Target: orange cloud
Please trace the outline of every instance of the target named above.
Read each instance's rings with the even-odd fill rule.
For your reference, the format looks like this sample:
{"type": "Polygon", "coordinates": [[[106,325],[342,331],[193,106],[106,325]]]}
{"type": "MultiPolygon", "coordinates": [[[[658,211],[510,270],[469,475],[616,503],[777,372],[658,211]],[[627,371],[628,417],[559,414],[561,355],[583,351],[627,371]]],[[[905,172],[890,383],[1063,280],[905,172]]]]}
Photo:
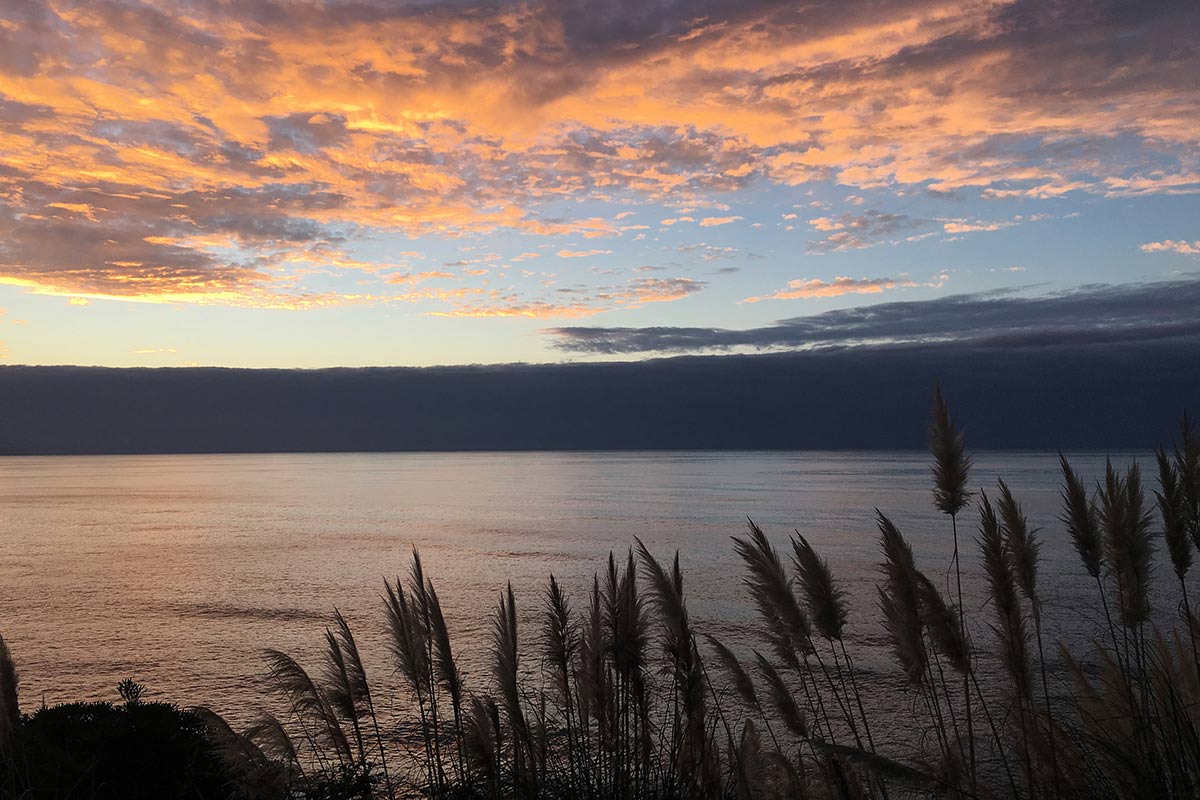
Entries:
{"type": "MultiPolygon", "coordinates": [[[[1009,0],[872,4],[867,14],[855,3],[799,8],[756,0],[713,4],[700,22],[686,4],[653,5],[613,20],[586,4],[534,1],[520,4],[284,4],[266,14],[254,3],[166,7],[134,3],[25,4],[19,32],[0,32],[0,280],[35,291],[79,296],[296,308],[380,301],[377,291],[333,293],[310,276],[338,268],[385,276],[397,266],[351,254],[358,238],[384,236],[451,238],[501,233],[527,237],[620,238],[625,211],[576,219],[548,214],[584,197],[598,204],[661,203],[680,211],[663,226],[696,221],[681,210],[761,181],[790,186],[821,180],[855,188],[919,187],[935,191],[970,190],[988,197],[1054,198],[1077,192],[1122,195],[1200,193],[1200,94],[1190,30],[1169,7],[1146,10],[1134,29],[1116,12],[1016,14],[1009,0]],[[1114,67],[1110,46],[1119,34],[1130,55],[1114,67]]],[[[827,216],[812,221],[813,229],[832,234],[809,248],[827,253],[881,242],[884,223],[827,216]]],[[[948,233],[987,229],[966,220],[943,222],[948,233]]],[[[729,224],[738,217],[709,216],[699,226],[729,224]]]]}
{"type": "Polygon", "coordinates": [[[463,304],[451,310],[430,312],[434,316],[469,317],[526,317],[531,318],[584,317],[620,308],[638,308],[645,304],[671,302],[682,299],[703,289],[704,282],[688,278],[639,278],[621,286],[603,287],[593,292],[566,290],[565,294],[573,299],[564,303],[538,299],[527,299],[515,294],[494,297],[492,302],[463,304]]]}
{"type": "Polygon", "coordinates": [[[1185,240],[1162,240],[1164,241],[1146,243],[1140,246],[1141,251],[1149,253],[1170,252],[1186,255],[1200,255],[1200,240],[1189,242],[1185,240]]]}
{"type": "Polygon", "coordinates": [[[699,223],[700,227],[711,227],[724,225],[745,219],[740,216],[727,216],[725,217],[706,217],[701,219],[699,223]]]}
{"type": "Polygon", "coordinates": [[[835,297],[850,294],[874,294],[899,287],[910,287],[918,285],[912,281],[889,278],[857,279],[846,277],[838,277],[831,281],[825,281],[818,279],[794,280],[788,282],[787,288],[765,296],[749,297],[741,302],[748,303],[755,303],[765,300],[809,299],[835,297]]]}
{"type": "Polygon", "coordinates": [[[583,258],[602,255],[612,254],[613,250],[591,249],[593,250],[580,251],[565,249],[557,251],[556,255],[561,258],[583,258]]]}

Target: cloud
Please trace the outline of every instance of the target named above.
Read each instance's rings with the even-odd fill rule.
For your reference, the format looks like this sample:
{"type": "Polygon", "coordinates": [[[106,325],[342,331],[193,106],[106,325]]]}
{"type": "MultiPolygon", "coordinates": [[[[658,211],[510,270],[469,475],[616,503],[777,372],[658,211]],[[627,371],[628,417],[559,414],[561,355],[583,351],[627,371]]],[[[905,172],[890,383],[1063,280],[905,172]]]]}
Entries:
{"type": "Polygon", "coordinates": [[[871,247],[899,232],[921,226],[925,221],[900,214],[869,210],[861,214],[844,213],[837,217],[819,217],[809,221],[810,226],[821,232],[829,232],[828,236],[818,240],[807,242],[806,249],[811,253],[834,252],[871,247]]]}
{"type": "MultiPolygon", "coordinates": [[[[1182,402],[1200,394],[1200,376],[1178,365],[1200,362],[1200,339],[1096,345],[1075,344],[1016,350],[952,343],[828,349],[816,352],[646,359],[621,363],[517,364],[459,367],[295,370],[30,368],[0,367],[0,394],[6,399],[5,446],[8,453],[261,452],[488,450],[859,448],[923,448],[931,393],[939,382],[965,425],[971,448],[1047,448],[1145,452],[1172,439],[1182,402]],[[887,413],[879,413],[881,388],[886,392],[887,413]]],[[[1041,463],[1053,469],[1053,455],[1041,463]]]]}
{"type": "MultiPolygon", "coordinates": [[[[35,1],[13,5],[10,26],[0,26],[0,280],[35,291],[109,298],[293,308],[362,301],[313,279],[332,252],[343,268],[369,272],[374,260],[357,254],[356,243],[387,236],[453,238],[489,236],[610,238],[624,233],[612,214],[617,205],[663,203],[679,209],[762,182],[781,188],[831,180],[851,191],[894,189],[1044,199],[1079,193],[1112,196],[1200,193],[1195,3],[1039,3],[1017,0],[946,5],[935,0],[795,5],[772,0],[633,3],[533,0],[527,3],[276,3],[265,0],[159,6],[128,1],[56,5],[35,1]],[[584,197],[598,207],[591,218],[560,215],[584,197]]],[[[849,217],[809,247],[813,253],[870,247],[906,227],[877,211],[857,228],[849,217]]]]}
{"type": "Polygon", "coordinates": [[[1164,241],[1145,243],[1139,248],[1144,252],[1150,253],[1167,252],[1172,252],[1185,255],[1200,255],[1200,240],[1189,242],[1185,240],[1162,240],[1164,241]]]}
{"type": "MultiPolygon", "coordinates": [[[[443,271],[434,270],[415,273],[402,273],[390,276],[386,280],[387,283],[397,285],[406,285],[411,286],[431,280],[446,279],[456,279],[460,276],[454,273],[443,271]]],[[[475,270],[464,270],[468,275],[475,270]]]]}
{"type": "Polygon", "coordinates": [[[943,222],[943,228],[946,233],[954,234],[974,232],[995,232],[1018,224],[1012,221],[994,221],[988,222],[982,221],[952,220],[943,222]]]}
{"type": "Polygon", "coordinates": [[[918,285],[912,281],[889,278],[856,279],[847,277],[838,277],[831,281],[816,279],[803,279],[789,281],[786,288],[769,295],[745,298],[742,302],[755,303],[765,300],[809,299],[835,297],[850,294],[875,294],[901,286],[909,287],[918,285]]]}
{"type": "Polygon", "coordinates": [[[565,249],[561,249],[555,254],[561,258],[583,258],[602,255],[612,254],[613,250],[598,249],[594,249],[582,251],[565,249]]]}
{"type": "MultiPolygon", "coordinates": [[[[677,252],[684,254],[689,254],[704,261],[710,261],[733,258],[739,254],[739,250],[733,246],[725,245],[713,245],[702,242],[691,244],[676,247],[677,252]]],[[[746,256],[755,259],[757,255],[751,253],[746,256]]]]}
{"type": "Polygon", "coordinates": [[[461,302],[451,310],[430,312],[432,316],[455,317],[519,317],[532,318],[585,317],[621,308],[630,309],[638,308],[646,304],[672,302],[701,291],[707,286],[704,281],[688,278],[659,278],[641,277],[618,286],[603,286],[595,289],[584,287],[567,287],[556,290],[562,299],[529,299],[518,293],[489,293],[489,300],[483,303],[461,302]]]}
{"type": "Polygon", "coordinates": [[[724,225],[743,220],[743,216],[727,216],[725,217],[705,217],[701,219],[699,223],[700,227],[712,227],[724,225]]]}
{"type": "Polygon", "coordinates": [[[1028,295],[1010,292],[955,295],[929,300],[895,302],[830,311],[812,316],[791,318],[763,327],[740,330],[717,328],[556,328],[549,331],[556,347],[567,352],[615,354],[647,352],[689,352],[737,349],[803,349],[856,345],[935,342],[956,342],[1024,347],[1157,340],[1200,335],[1200,322],[1194,312],[1200,305],[1200,278],[1192,277],[1185,280],[1113,285],[1091,285],[1052,294],[1028,295]]]}

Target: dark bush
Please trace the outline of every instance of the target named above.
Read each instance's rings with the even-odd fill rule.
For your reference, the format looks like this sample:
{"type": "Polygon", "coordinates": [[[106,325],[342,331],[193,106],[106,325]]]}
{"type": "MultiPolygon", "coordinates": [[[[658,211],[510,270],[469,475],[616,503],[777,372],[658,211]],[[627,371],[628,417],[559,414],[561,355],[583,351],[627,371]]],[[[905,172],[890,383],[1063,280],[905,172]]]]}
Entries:
{"type": "Polygon", "coordinates": [[[0,783],[0,794],[36,800],[40,798],[102,800],[224,799],[229,796],[225,774],[198,716],[165,703],[127,703],[123,705],[97,702],[67,704],[41,709],[21,719],[10,758],[0,768],[8,772],[0,783]]]}

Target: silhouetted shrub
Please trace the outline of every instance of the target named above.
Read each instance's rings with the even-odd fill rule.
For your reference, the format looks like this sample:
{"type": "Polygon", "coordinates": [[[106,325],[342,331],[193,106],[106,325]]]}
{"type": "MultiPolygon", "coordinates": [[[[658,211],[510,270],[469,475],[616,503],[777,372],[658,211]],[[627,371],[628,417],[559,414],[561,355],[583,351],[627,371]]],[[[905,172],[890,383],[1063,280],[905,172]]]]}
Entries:
{"type": "Polygon", "coordinates": [[[53,800],[165,800],[176,798],[223,800],[229,796],[229,781],[198,716],[165,703],[145,703],[128,699],[124,706],[104,702],[72,703],[39,709],[21,719],[7,766],[0,768],[8,773],[0,784],[0,796],[53,800]]]}

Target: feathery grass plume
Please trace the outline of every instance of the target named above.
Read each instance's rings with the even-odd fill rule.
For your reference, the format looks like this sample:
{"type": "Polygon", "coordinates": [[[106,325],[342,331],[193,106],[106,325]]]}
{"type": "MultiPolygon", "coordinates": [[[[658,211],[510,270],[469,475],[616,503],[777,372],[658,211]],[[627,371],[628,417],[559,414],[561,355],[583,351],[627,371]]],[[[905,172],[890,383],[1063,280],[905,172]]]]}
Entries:
{"type": "Polygon", "coordinates": [[[460,706],[463,693],[462,680],[453,653],[450,637],[438,595],[431,581],[427,583],[427,591],[430,603],[431,633],[434,649],[434,668],[438,680],[451,696],[452,703],[456,706],[460,706]]]}
{"type": "Polygon", "coordinates": [[[438,684],[435,678],[433,664],[435,656],[432,635],[432,608],[430,596],[430,585],[425,576],[422,561],[417,547],[413,544],[411,554],[409,592],[412,599],[414,642],[422,651],[420,655],[422,670],[419,676],[423,684],[426,703],[419,702],[422,725],[427,724],[433,729],[425,744],[432,744],[431,752],[434,765],[434,776],[440,788],[445,778],[445,768],[442,751],[442,735],[438,694],[438,684]]]}
{"type": "Polygon", "coordinates": [[[326,628],[325,633],[327,645],[323,670],[323,689],[327,701],[334,711],[350,722],[361,764],[365,762],[365,749],[360,720],[365,711],[364,707],[365,675],[355,675],[353,668],[349,665],[338,638],[330,629],[326,628]]]}
{"type": "Polygon", "coordinates": [[[493,625],[493,658],[494,677],[507,719],[512,730],[516,774],[523,775],[528,771],[527,777],[536,785],[535,761],[536,755],[532,733],[521,704],[519,680],[519,657],[520,653],[515,598],[510,582],[504,594],[499,598],[493,625]]]}
{"type": "MultiPolygon", "coordinates": [[[[1195,664],[1194,673],[1200,678],[1200,646],[1198,646],[1186,577],[1193,563],[1192,542],[1189,530],[1190,524],[1188,502],[1183,486],[1184,482],[1183,471],[1187,469],[1186,460],[1182,458],[1172,461],[1161,447],[1156,454],[1159,471],[1159,489],[1155,494],[1163,525],[1163,535],[1182,594],[1184,618],[1195,664]]],[[[1188,431],[1185,417],[1185,433],[1188,431]]]]}
{"type": "Polygon", "coordinates": [[[1037,567],[1040,544],[1036,537],[1036,529],[1031,528],[1023,510],[1004,481],[999,480],[1000,496],[997,504],[1001,523],[1001,527],[1016,582],[1022,593],[1035,609],[1035,615],[1040,605],[1036,589],[1037,577],[1037,567]]]}
{"type": "Polygon", "coordinates": [[[272,688],[288,701],[290,709],[306,732],[314,747],[331,746],[339,763],[346,764],[353,762],[349,741],[336,715],[316,683],[300,664],[286,654],[276,650],[268,649],[264,653],[272,688]]]}
{"type": "MultiPolygon", "coordinates": [[[[422,741],[425,751],[425,763],[428,782],[431,786],[441,779],[440,748],[435,734],[430,729],[430,717],[426,710],[436,704],[430,694],[432,687],[428,622],[410,598],[398,576],[393,584],[386,581],[384,601],[386,627],[388,634],[387,646],[393,657],[397,671],[404,679],[417,701],[422,741]]],[[[419,558],[414,565],[414,571],[420,573],[419,558]]]]}
{"type": "Polygon", "coordinates": [[[251,742],[269,759],[287,765],[289,771],[301,769],[298,754],[294,742],[281,721],[270,713],[262,712],[256,718],[241,734],[251,742]]]}
{"type": "Polygon", "coordinates": [[[1096,792],[1094,796],[1133,797],[1155,795],[1145,783],[1139,785],[1137,774],[1148,770],[1147,759],[1137,754],[1137,742],[1142,735],[1137,708],[1131,685],[1123,676],[1124,670],[1115,652],[1103,647],[1097,647],[1098,675],[1094,683],[1088,672],[1064,644],[1059,643],[1061,661],[1074,686],[1074,701],[1081,730],[1079,740],[1085,757],[1090,763],[1091,780],[1105,787],[1105,792],[1096,792]]]}
{"type": "Polygon", "coordinates": [[[706,633],[705,637],[716,653],[719,664],[730,680],[736,694],[749,709],[759,709],[759,702],[753,681],[734,653],[717,639],[706,633]]]}
{"type": "Polygon", "coordinates": [[[698,656],[683,595],[682,574],[679,565],[678,551],[674,557],[670,573],[655,559],[640,539],[635,537],[636,546],[643,571],[648,580],[652,600],[666,633],[664,640],[665,652],[671,661],[684,696],[684,707],[688,714],[703,716],[704,702],[700,671],[697,667],[698,656]]]}
{"type": "Polygon", "coordinates": [[[352,701],[351,705],[359,716],[368,718],[372,724],[389,795],[393,793],[386,755],[379,730],[378,720],[364,663],[349,625],[341,613],[335,608],[335,633],[338,645],[343,653],[346,675],[346,685],[352,701]]]}
{"type": "Polygon", "coordinates": [[[719,785],[709,792],[709,797],[736,798],[740,800],[783,800],[787,798],[802,798],[810,796],[802,783],[793,763],[787,756],[777,750],[764,746],[758,727],[753,720],[748,719],[743,722],[742,732],[733,763],[735,776],[732,790],[719,791],[719,785]]]}
{"type": "Polygon", "coordinates": [[[893,596],[882,585],[877,587],[879,598],[879,606],[883,619],[883,624],[894,654],[911,684],[920,685],[924,684],[926,673],[927,655],[923,642],[907,637],[904,631],[911,630],[911,617],[903,612],[893,596]]]}
{"type": "Polygon", "coordinates": [[[643,573],[647,578],[651,597],[665,631],[664,650],[673,667],[673,682],[677,689],[678,706],[682,708],[685,719],[683,734],[685,747],[679,759],[681,771],[693,781],[701,780],[701,772],[713,769],[706,727],[707,708],[704,677],[700,654],[696,646],[683,593],[683,581],[678,552],[675,553],[669,573],[653,556],[639,538],[634,538],[643,573]]]}
{"type": "Polygon", "coordinates": [[[1040,543],[1036,537],[1036,529],[1031,527],[1021,507],[1004,481],[999,480],[1000,494],[999,507],[1002,532],[1015,581],[1031,607],[1043,694],[1044,710],[1055,793],[1061,793],[1062,774],[1060,769],[1055,731],[1056,727],[1050,696],[1042,630],[1041,603],[1037,590],[1037,571],[1040,543]]]}
{"type": "Polygon", "coordinates": [[[413,642],[415,647],[419,648],[419,663],[421,670],[418,676],[424,692],[424,699],[418,694],[418,703],[423,726],[428,725],[433,731],[426,739],[427,748],[431,743],[430,753],[432,758],[433,777],[440,788],[445,778],[437,683],[433,671],[434,649],[432,638],[432,612],[429,592],[430,586],[425,577],[422,560],[414,544],[411,553],[409,592],[411,598],[413,642]]]}
{"type": "Polygon", "coordinates": [[[624,572],[617,568],[614,556],[610,551],[606,585],[603,595],[604,605],[604,619],[607,636],[607,644],[617,673],[625,678],[639,675],[643,668],[647,631],[643,602],[637,590],[636,573],[632,550],[630,548],[624,572]]]}
{"type": "Polygon", "coordinates": [[[918,592],[921,617],[933,643],[956,671],[966,674],[970,669],[971,652],[969,642],[962,638],[957,612],[952,605],[947,604],[934,584],[923,573],[917,572],[918,592]]]}
{"type": "MultiPolygon", "coordinates": [[[[648,578],[652,598],[661,620],[669,635],[670,640],[681,644],[691,640],[691,633],[687,610],[681,594],[681,574],[678,568],[678,553],[676,553],[673,572],[669,576],[663,567],[648,550],[640,538],[635,537],[635,544],[644,575],[648,578]]],[[[670,653],[681,657],[683,653],[670,653]]]]}
{"type": "Polygon", "coordinates": [[[578,673],[578,688],[579,718],[586,731],[589,721],[595,721],[598,736],[603,737],[608,729],[608,708],[610,696],[604,659],[605,653],[603,611],[603,601],[598,576],[594,576],[592,590],[589,598],[588,611],[580,643],[580,667],[578,673]]]}
{"type": "Polygon", "coordinates": [[[394,584],[385,583],[385,620],[389,635],[388,647],[394,658],[398,671],[405,677],[413,691],[423,698],[425,678],[428,672],[428,660],[422,628],[402,583],[397,577],[394,584]]]}
{"type": "Polygon", "coordinates": [[[1105,538],[1106,556],[1111,569],[1116,575],[1120,591],[1120,618],[1126,627],[1136,627],[1147,621],[1150,612],[1149,597],[1149,585],[1154,544],[1152,539],[1150,514],[1145,510],[1140,469],[1136,463],[1130,466],[1122,478],[1109,461],[1106,466],[1105,483],[1101,490],[1101,519],[1105,538]]]}
{"type": "Polygon", "coordinates": [[[955,784],[948,785],[943,781],[905,764],[864,749],[819,741],[814,743],[815,749],[829,756],[835,756],[864,769],[884,782],[904,785],[916,790],[942,792],[955,784]]]}
{"type": "Polygon", "coordinates": [[[611,728],[603,733],[613,749],[610,776],[618,794],[627,793],[638,765],[638,748],[632,745],[636,735],[632,727],[639,718],[633,709],[643,688],[643,659],[647,635],[642,602],[637,590],[636,573],[630,549],[625,570],[618,568],[614,553],[610,552],[601,596],[605,651],[612,668],[612,674],[605,674],[605,679],[611,681],[608,697],[611,706],[606,715],[611,728]]]}
{"type": "Polygon", "coordinates": [[[786,728],[801,740],[807,740],[809,736],[807,722],[793,695],[772,663],[756,650],[755,656],[759,670],[767,686],[773,707],[786,728]]]}
{"type": "Polygon", "coordinates": [[[748,719],[744,721],[738,748],[738,757],[735,761],[737,770],[734,777],[733,796],[739,800],[752,800],[768,796],[769,788],[769,763],[764,756],[762,743],[752,720],[748,719]]]}
{"type": "Polygon", "coordinates": [[[469,712],[465,723],[464,738],[467,759],[473,775],[481,783],[480,788],[487,786],[489,790],[487,797],[497,797],[500,778],[500,755],[501,743],[498,738],[498,733],[501,729],[498,706],[491,698],[472,696],[469,712]]]}
{"type": "Polygon", "coordinates": [[[1185,411],[1180,424],[1180,434],[1181,440],[1174,453],[1188,525],[1189,533],[1195,546],[1200,549],[1200,434],[1192,424],[1189,414],[1185,411]]]}
{"type": "Polygon", "coordinates": [[[931,452],[934,458],[932,469],[934,481],[933,497],[935,506],[945,514],[955,515],[968,503],[971,493],[966,489],[971,461],[965,451],[964,437],[952,421],[939,384],[936,389],[932,423],[929,434],[931,452]]]}
{"type": "Polygon", "coordinates": [[[356,708],[360,705],[371,706],[370,688],[364,664],[349,625],[339,610],[334,609],[336,643],[343,654],[346,672],[346,681],[351,700],[356,708]]]}
{"type": "Polygon", "coordinates": [[[999,620],[996,631],[1001,643],[1001,660],[1011,681],[1021,697],[1028,700],[1032,692],[1032,675],[1029,661],[1027,636],[1018,598],[1018,590],[1008,546],[1002,533],[1001,525],[986,493],[981,493],[980,508],[980,545],[991,598],[999,620]]]}
{"type": "Polygon", "coordinates": [[[798,601],[779,556],[762,531],[752,520],[748,520],[749,535],[744,539],[732,537],[736,551],[750,571],[750,576],[744,580],[770,633],[776,624],[781,626],[786,638],[777,640],[780,644],[786,643],[803,652],[808,652],[811,635],[811,624],[798,601]]]}
{"type": "MultiPolygon", "coordinates": [[[[454,720],[455,738],[461,752],[462,742],[462,713],[463,691],[462,679],[453,654],[450,637],[438,595],[430,579],[426,583],[430,612],[430,633],[433,644],[433,666],[436,679],[450,696],[454,720]]],[[[463,766],[460,753],[460,771],[463,766]]]]}
{"type": "Polygon", "coordinates": [[[219,715],[205,707],[194,707],[189,710],[203,725],[210,741],[214,746],[217,756],[225,769],[231,784],[228,788],[230,797],[253,797],[262,800],[282,800],[289,796],[288,787],[291,781],[291,771],[295,761],[294,749],[283,764],[269,757],[255,742],[250,732],[239,734],[219,715]]]}
{"type": "Polygon", "coordinates": [[[1192,564],[1192,545],[1189,539],[1187,512],[1179,472],[1162,448],[1155,453],[1159,471],[1159,490],[1155,492],[1157,503],[1163,523],[1163,535],[1176,576],[1182,583],[1192,564]]]}
{"type": "MultiPolygon", "coordinates": [[[[935,389],[933,416],[929,431],[930,449],[933,459],[932,471],[934,506],[951,518],[953,547],[952,558],[956,589],[958,621],[961,639],[967,640],[967,627],[963,597],[959,541],[957,529],[957,513],[966,506],[971,494],[966,488],[972,460],[966,454],[963,433],[958,430],[951,417],[939,383],[935,389]]],[[[972,705],[968,674],[962,674],[969,754],[968,764],[971,789],[977,788],[977,766],[972,705]]]]}
{"type": "MultiPolygon", "coordinates": [[[[544,603],[542,638],[545,658],[551,668],[551,674],[565,726],[567,741],[567,759],[572,785],[577,781],[576,771],[583,768],[582,763],[577,767],[583,748],[574,724],[573,714],[575,702],[580,698],[572,696],[572,676],[576,668],[576,655],[579,650],[579,635],[572,624],[569,604],[555,577],[552,573],[543,599],[544,603]]],[[[581,706],[580,718],[585,717],[586,713],[581,706]]],[[[586,719],[580,719],[578,723],[586,725],[586,719]]]]}
{"type": "Polygon", "coordinates": [[[998,620],[993,627],[1000,644],[1000,660],[1017,695],[1017,724],[1014,735],[1022,751],[1022,762],[1031,797],[1037,780],[1031,744],[1035,731],[1027,722],[1027,710],[1032,711],[1033,682],[1025,620],[1021,608],[1012,557],[998,518],[986,493],[981,492],[980,502],[979,545],[982,553],[989,592],[998,620]]]}
{"type": "Polygon", "coordinates": [[[1067,529],[1073,545],[1089,575],[1095,579],[1099,578],[1103,563],[1103,544],[1099,514],[1095,504],[1089,498],[1082,480],[1072,468],[1064,455],[1060,451],[1059,456],[1064,482],[1060,493],[1063,503],[1063,510],[1059,517],[1067,529]]]}
{"type": "Polygon", "coordinates": [[[909,545],[898,529],[885,514],[876,509],[877,520],[884,559],[882,566],[885,578],[883,585],[879,587],[880,603],[884,616],[884,623],[895,655],[912,683],[921,684],[924,680],[928,664],[928,655],[923,638],[923,624],[920,611],[918,571],[909,545]]]}
{"type": "Polygon", "coordinates": [[[1200,719],[1196,706],[1197,667],[1193,649],[1190,653],[1176,630],[1170,642],[1159,629],[1154,630],[1152,646],[1146,648],[1145,660],[1149,666],[1151,693],[1154,708],[1160,710],[1156,726],[1160,734],[1159,748],[1160,760],[1166,764],[1169,777],[1164,783],[1177,796],[1200,797],[1200,729],[1196,726],[1200,719]]]}
{"type": "Polygon", "coordinates": [[[428,627],[430,612],[427,585],[423,570],[423,565],[418,550],[414,544],[412,548],[410,568],[410,591],[421,621],[428,627]]]}
{"type": "Polygon", "coordinates": [[[0,753],[6,753],[12,749],[20,719],[20,713],[18,699],[19,677],[10,651],[4,639],[0,635],[0,753]]]}
{"type": "Polygon", "coordinates": [[[1010,678],[1022,697],[1030,696],[1032,681],[1025,629],[1025,617],[1021,612],[1012,559],[1001,529],[1001,525],[986,493],[980,493],[979,514],[979,548],[983,555],[984,571],[988,577],[988,589],[1000,623],[995,630],[1001,641],[1002,660],[1010,678]]]}
{"type": "Polygon", "coordinates": [[[793,559],[808,606],[813,624],[820,635],[829,640],[841,640],[847,614],[843,591],[837,586],[827,562],[819,556],[809,542],[797,530],[793,545],[793,559]]]}
{"type": "Polygon", "coordinates": [[[505,593],[499,598],[493,625],[493,636],[494,674],[497,686],[507,714],[515,727],[524,727],[524,718],[519,699],[518,675],[519,665],[519,648],[515,596],[510,582],[506,587],[505,593]]]}
{"type": "Polygon", "coordinates": [[[554,575],[551,574],[544,598],[543,639],[547,659],[553,668],[556,687],[569,707],[571,667],[577,648],[577,636],[571,624],[569,604],[554,575]]]}

